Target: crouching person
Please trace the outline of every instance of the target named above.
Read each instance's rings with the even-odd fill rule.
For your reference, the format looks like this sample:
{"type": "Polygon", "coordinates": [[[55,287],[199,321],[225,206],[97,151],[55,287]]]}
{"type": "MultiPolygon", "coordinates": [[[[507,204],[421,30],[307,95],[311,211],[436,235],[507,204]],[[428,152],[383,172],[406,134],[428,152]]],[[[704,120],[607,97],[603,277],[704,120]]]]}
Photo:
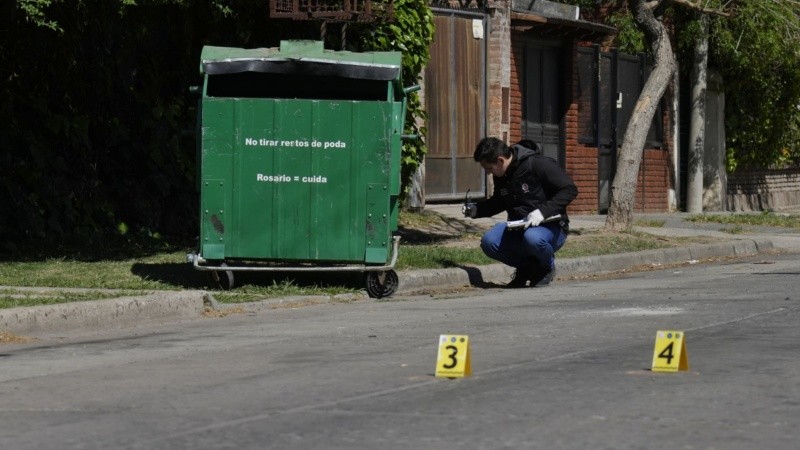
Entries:
{"type": "Polygon", "coordinates": [[[515,275],[507,287],[514,288],[547,286],[554,278],[556,271],[554,254],[565,244],[569,223],[566,208],[578,193],[576,185],[555,160],[541,154],[537,144],[526,140],[510,147],[497,138],[489,137],[481,140],[474,153],[474,159],[487,173],[492,175],[494,183],[494,194],[488,199],[475,203],[466,203],[462,209],[465,217],[476,218],[493,216],[506,210],[508,222],[497,223],[481,238],[481,248],[487,256],[515,268],[515,275]]]}

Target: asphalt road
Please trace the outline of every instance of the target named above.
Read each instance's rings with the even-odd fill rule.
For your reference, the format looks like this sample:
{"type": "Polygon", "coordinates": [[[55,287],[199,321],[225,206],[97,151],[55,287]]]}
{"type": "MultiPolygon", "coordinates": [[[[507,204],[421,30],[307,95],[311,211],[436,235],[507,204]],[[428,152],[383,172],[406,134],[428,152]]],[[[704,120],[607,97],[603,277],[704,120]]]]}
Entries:
{"type": "Polygon", "coordinates": [[[795,449],[800,435],[800,264],[795,255],[768,255],[709,265],[694,265],[635,274],[612,280],[562,282],[544,289],[474,291],[447,297],[419,297],[255,311],[222,317],[93,334],[70,333],[59,337],[0,347],[0,449],[140,448],[145,449],[267,448],[276,449],[589,449],[667,448],[718,449],[795,449]],[[439,334],[468,334],[473,376],[454,380],[434,377],[439,334]],[[666,375],[649,371],[657,330],[684,330],[690,370],[666,375]]]}

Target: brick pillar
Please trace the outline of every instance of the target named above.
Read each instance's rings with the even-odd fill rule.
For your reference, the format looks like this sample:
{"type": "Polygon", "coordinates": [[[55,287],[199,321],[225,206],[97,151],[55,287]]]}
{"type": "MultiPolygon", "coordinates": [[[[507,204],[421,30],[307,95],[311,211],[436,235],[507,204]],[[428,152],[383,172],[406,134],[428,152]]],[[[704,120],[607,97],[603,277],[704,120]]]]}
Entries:
{"type": "Polygon", "coordinates": [[[488,21],[489,25],[487,59],[487,136],[497,137],[507,142],[509,138],[510,92],[510,86],[511,72],[510,67],[511,49],[510,26],[511,0],[496,0],[489,3],[489,14],[488,21]]]}

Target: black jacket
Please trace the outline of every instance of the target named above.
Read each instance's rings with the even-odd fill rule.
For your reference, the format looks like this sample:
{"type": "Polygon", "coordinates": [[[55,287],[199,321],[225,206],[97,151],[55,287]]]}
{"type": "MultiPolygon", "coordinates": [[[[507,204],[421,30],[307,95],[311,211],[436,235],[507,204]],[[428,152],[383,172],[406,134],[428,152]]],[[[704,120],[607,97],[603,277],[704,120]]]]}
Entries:
{"type": "Polygon", "coordinates": [[[545,218],[558,214],[562,217],[561,222],[563,227],[568,228],[567,205],[579,194],[576,185],[555,160],[520,145],[513,145],[511,151],[513,156],[511,163],[503,177],[494,177],[494,193],[491,198],[477,203],[477,217],[490,217],[504,210],[508,213],[508,220],[517,220],[525,218],[530,212],[539,209],[545,218]]]}

